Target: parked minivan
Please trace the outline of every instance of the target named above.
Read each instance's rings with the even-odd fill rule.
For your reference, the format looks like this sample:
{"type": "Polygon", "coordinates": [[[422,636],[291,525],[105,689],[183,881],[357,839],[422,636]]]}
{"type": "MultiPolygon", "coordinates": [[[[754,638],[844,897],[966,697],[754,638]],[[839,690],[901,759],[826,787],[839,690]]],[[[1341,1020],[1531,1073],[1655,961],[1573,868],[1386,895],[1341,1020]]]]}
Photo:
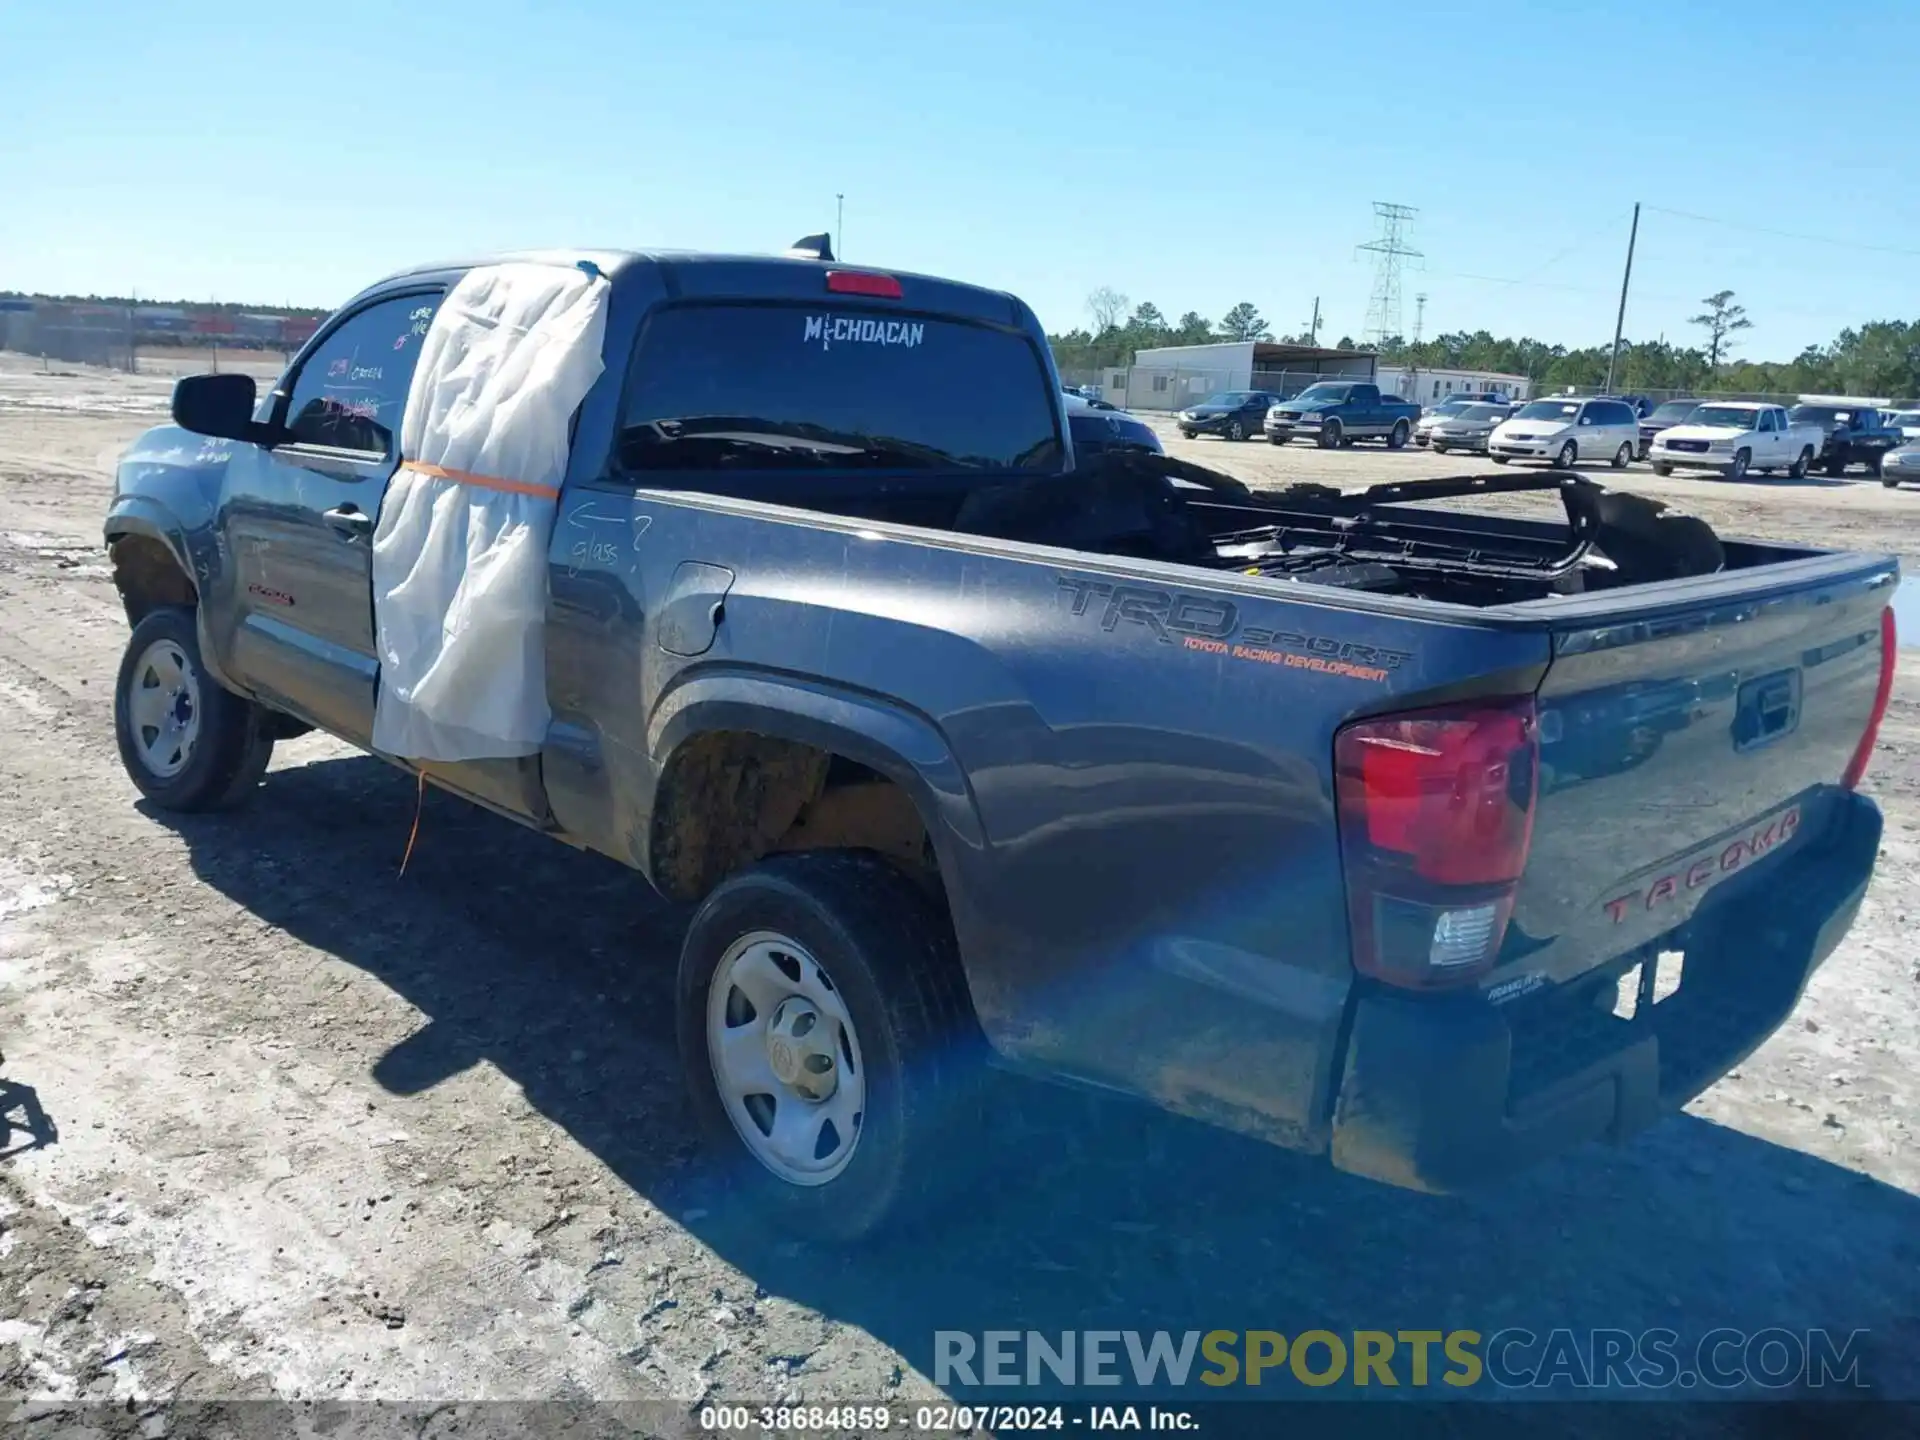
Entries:
{"type": "Polygon", "coordinates": [[[1489,454],[1497,464],[1516,459],[1543,459],[1563,470],[1579,463],[1605,460],[1615,468],[1624,468],[1636,457],[1639,440],[1639,418],[1632,406],[1617,398],[1567,396],[1530,401],[1494,430],[1489,442],[1489,454]]]}

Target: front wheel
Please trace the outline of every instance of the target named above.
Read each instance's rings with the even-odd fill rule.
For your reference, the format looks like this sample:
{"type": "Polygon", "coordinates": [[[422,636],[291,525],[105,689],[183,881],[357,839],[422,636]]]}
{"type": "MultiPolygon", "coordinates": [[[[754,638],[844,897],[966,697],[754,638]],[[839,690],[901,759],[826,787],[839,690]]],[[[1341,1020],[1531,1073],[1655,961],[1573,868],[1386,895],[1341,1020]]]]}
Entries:
{"type": "Polygon", "coordinates": [[[1662,477],[1670,477],[1673,473],[1673,465],[1657,462],[1653,462],[1652,469],[1656,475],[1662,477]]]}
{"type": "Polygon", "coordinates": [[[1395,450],[1403,448],[1407,442],[1410,432],[1410,428],[1407,422],[1403,420],[1394,424],[1387,438],[1387,448],[1395,450]]]}
{"type": "Polygon", "coordinates": [[[1284,446],[1289,442],[1290,436],[1282,434],[1272,434],[1268,436],[1270,444],[1277,446],[1284,446]]]}
{"type": "Polygon", "coordinates": [[[1230,422],[1227,431],[1227,438],[1231,441],[1237,442],[1245,440],[1245,430],[1242,422],[1236,419],[1230,422]]]}
{"type": "Polygon", "coordinates": [[[1489,457],[1493,463],[1500,465],[1507,465],[1510,461],[1510,457],[1497,455],[1493,455],[1489,457]]]}
{"type": "Polygon", "coordinates": [[[969,1087],[980,1044],[948,922],[913,883],[886,861],[861,852],[821,850],[781,856],[736,873],[703,901],[689,928],[678,969],[676,1011],[682,1064],[698,1120],[735,1189],[778,1224],[810,1238],[846,1242],[867,1236],[925,1204],[941,1183],[955,1183],[955,1159],[968,1151],[977,1096],[969,1087]]]}
{"type": "Polygon", "coordinates": [[[1745,479],[1751,464],[1751,452],[1743,448],[1735,453],[1726,473],[1726,478],[1736,483],[1745,479]]]}
{"type": "Polygon", "coordinates": [[[1630,443],[1623,443],[1612,458],[1611,465],[1613,469],[1624,469],[1630,464],[1634,456],[1634,446],[1630,443]]]}
{"type": "Polygon", "coordinates": [[[1577,458],[1578,452],[1576,442],[1569,440],[1562,446],[1556,458],[1555,467],[1564,470],[1573,468],[1577,458]]]}
{"type": "Polygon", "coordinates": [[[1340,448],[1343,442],[1342,427],[1338,421],[1330,420],[1325,422],[1318,436],[1319,448],[1330,449],[1340,448]]]}
{"type": "Polygon", "coordinates": [[[1788,469],[1787,474],[1791,479],[1804,479],[1807,475],[1813,459],[1813,451],[1810,446],[1802,449],[1795,461],[1788,469]]]}
{"type": "Polygon", "coordinates": [[[1448,453],[1448,447],[1437,442],[1433,442],[1431,447],[1434,453],[1443,455],[1448,453]]]}
{"type": "Polygon", "coordinates": [[[218,685],[201,660],[193,610],[163,606],[146,615],[130,636],[118,674],[114,705],[115,737],[126,772],[146,798],[165,810],[192,812],[228,808],[246,801],[269,765],[273,744],[262,709],[218,685]]]}

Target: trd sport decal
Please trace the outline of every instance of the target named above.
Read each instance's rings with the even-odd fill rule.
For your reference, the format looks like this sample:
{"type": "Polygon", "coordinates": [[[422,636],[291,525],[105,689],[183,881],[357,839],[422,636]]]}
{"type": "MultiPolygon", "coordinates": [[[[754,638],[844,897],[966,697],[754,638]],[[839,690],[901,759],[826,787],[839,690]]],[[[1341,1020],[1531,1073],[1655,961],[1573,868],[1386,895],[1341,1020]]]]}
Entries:
{"type": "Polygon", "coordinates": [[[1071,613],[1078,618],[1097,614],[1101,629],[1112,632],[1122,623],[1146,627],[1161,643],[1181,645],[1184,649],[1236,659],[1384,683],[1412,654],[1296,632],[1258,627],[1240,627],[1236,604],[1224,599],[1061,576],[1057,582],[1071,598],[1071,613]]]}

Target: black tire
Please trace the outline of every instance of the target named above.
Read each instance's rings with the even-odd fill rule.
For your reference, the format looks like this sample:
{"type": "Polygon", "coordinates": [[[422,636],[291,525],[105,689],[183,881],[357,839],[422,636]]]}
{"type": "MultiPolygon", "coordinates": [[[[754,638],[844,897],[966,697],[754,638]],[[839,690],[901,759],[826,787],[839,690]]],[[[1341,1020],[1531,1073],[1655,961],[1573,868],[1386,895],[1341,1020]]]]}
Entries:
{"type": "Polygon", "coordinates": [[[1410,426],[1404,419],[1395,423],[1386,439],[1387,449],[1398,450],[1404,447],[1407,442],[1410,432],[1410,426]]]}
{"type": "Polygon", "coordinates": [[[1555,460],[1555,468],[1564,470],[1573,468],[1578,458],[1578,448],[1576,442],[1569,440],[1563,444],[1555,460]]]}
{"type": "Polygon", "coordinates": [[[1843,477],[1847,467],[1847,461],[1844,455],[1829,458],[1824,464],[1824,473],[1831,478],[1838,478],[1843,477]]]}
{"type": "Polygon", "coordinates": [[[1751,451],[1743,448],[1736,451],[1724,477],[1735,482],[1743,481],[1747,477],[1751,464],[1751,451]]]}
{"type": "Polygon", "coordinates": [[[1268,435],[1269,443],[1276,446],[1283,446],[1289,443],[1290,435],[1268,435]]]}
{"type": "Polygon", "coordinates": [[[698,1121],[732,1188],[779,1226],[808,1238],[847,1243],[906,1222],[952,1191],[966,1193],[956,1176],[978,1125],[981,1041],[949,924],[920,888],[889,863],[865,852],[823,850],[778,856],[735,874],[715,889],[698,908],[686,935],[678,969],[676,1004],[680,1056],[698,1121]],[[733,943],[755,931],[771,931],[804,945],[830,976],[851,1017],[868,1086],[855,1147],[843,1170],[822,1184],[804,1185],[777,1176],[750,1151],[720,1098],[707,1039],[707,997],[717,966],[733,943]]]}
{"type": "Polygon", "coordinates": [[[1813,451],[1811,447],[1804,447],[1794,462],[1787,470],[1788,477],[1794,479],[1804,479],[1807,475],[1813,459],[1813,451]]]}
{"type": "Polygon", "coordinates": [[[1898,490],[1900,483],[1899,478],[1891,478],[1883,477],[1881,480],[1883,487],[1892,490],[1898,490]]]}
{"type": "Polygon", "coordinates": [[[148,614],[132,631],[118,672],[114,703],[115,735],[124,767],[140,792],[158,807],[176,812],[201,812],[232,808],[249,799],[269,764],[273,747],[265,710],[223,688],[206,670],[198,645],[194,611],[178,607],[161,607],[148,614]],[[163,774],[149,763],[144,726],[138,735],[130,697],[143,669],[151,679],[150,657],[156,646],[169,645],[183,658],[197,701],[187,707],[196,714],[197,732],[178,770],[163,774]]]}
{"type": "Polygon", "coordinates": [[[1246,434],[1244,426],[1240,420],[1234,419],[1228,425],[1226,437],[1230,441],[1239,442],[1244,440],[1246,434]]]}
{"type": "Polygon", "coordinates": [[[1489,457],[1494,464],[1504,465],[1510,463],[1510,457],[1495,455],[1489,457]]]}
{"type": "Polygon", "coordinates": [[[1644,463],[1648,458],[1650,451],[1650,441],[1643,440],[1638,443],[1635,459],[1644,463]]]}
{"type": "Polygon", "coordinates": [[[1634,446],[1630,443],[1623,443],[1616,452],[1610,463],[1613,469],[1625,469],[1632,461],[1634,457],[1634,446]]]}
{"type": "Polygon", "coordinates": [[[1320,449],[1339,449],[1343,441],[1343,428],[1337,420],[1327,420],[1317,436],[1320,449]]]}
{"type": "Polygon", "coordinates": [[[1196,437],[1196,432],[1181,426],[1180,433],[1183,438],[1188,440],[1192,440],[1196,437]]]}
{"type": "Polygon", "coordinates": [[[1665,477],[1670,477],[1673,473],[1673,465],[1657,462],[1651,466],[1656,476],[1665,477]]]}
{"type": "Polygon", "coordinates": [[[1448,447],[1437,442],[1434,442],[1431,447],[1433,453],[1443,455],[1448,453],[1448,447]]]}

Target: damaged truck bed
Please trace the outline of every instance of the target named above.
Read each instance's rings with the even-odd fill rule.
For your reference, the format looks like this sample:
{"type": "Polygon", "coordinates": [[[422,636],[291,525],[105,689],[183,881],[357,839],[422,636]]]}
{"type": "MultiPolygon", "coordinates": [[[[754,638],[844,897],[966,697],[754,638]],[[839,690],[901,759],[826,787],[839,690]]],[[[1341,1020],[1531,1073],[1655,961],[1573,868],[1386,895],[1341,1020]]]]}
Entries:
{"type": "MultiPolygon", "coordinates": [[[[732,1180],[796,1229],[858,1236],[940,1192],[977,1114],[969,1072],[981,1060],[1136,1095],[1404,1187],[1452,1190],[1584,1139],[1618,1140],[1707,1086],[1776,1028],[1851,923],[1875,862],[1880,813],[1856,788],[1891,686],[1893,559],[1731,539],[1647,500],[1560,473],[1261,492],[1171,458],[1115,452],[1077,469],[1042,329],[1018,299],[950,282],[839,266],[821,248],[787,259],[595,254],[531,257],[604,275],[611,287],[601,375],[579,407],[551,522],[542,656],[550,721],[536,755],[425,765],[430,782],[635,870],[695,909],[677,975],[678,1025],[692,1100],[732,1180]],[[1559,520],[1474,513],[1477,496],[1537,490],[1560,501],[1559,520]]],[[[241,376],[183,380],[174,416],[126,455],[105,532],[133,630],[116,697],[119,743],[136,784],[159,805],[212,809],[251,794],[275,739],[315,725],[371,750],[378,680],[368,538],[400,455],[410,342],[469,266],[439,266],[382,280],[332,317],[263,400],[241,376]]]]}

